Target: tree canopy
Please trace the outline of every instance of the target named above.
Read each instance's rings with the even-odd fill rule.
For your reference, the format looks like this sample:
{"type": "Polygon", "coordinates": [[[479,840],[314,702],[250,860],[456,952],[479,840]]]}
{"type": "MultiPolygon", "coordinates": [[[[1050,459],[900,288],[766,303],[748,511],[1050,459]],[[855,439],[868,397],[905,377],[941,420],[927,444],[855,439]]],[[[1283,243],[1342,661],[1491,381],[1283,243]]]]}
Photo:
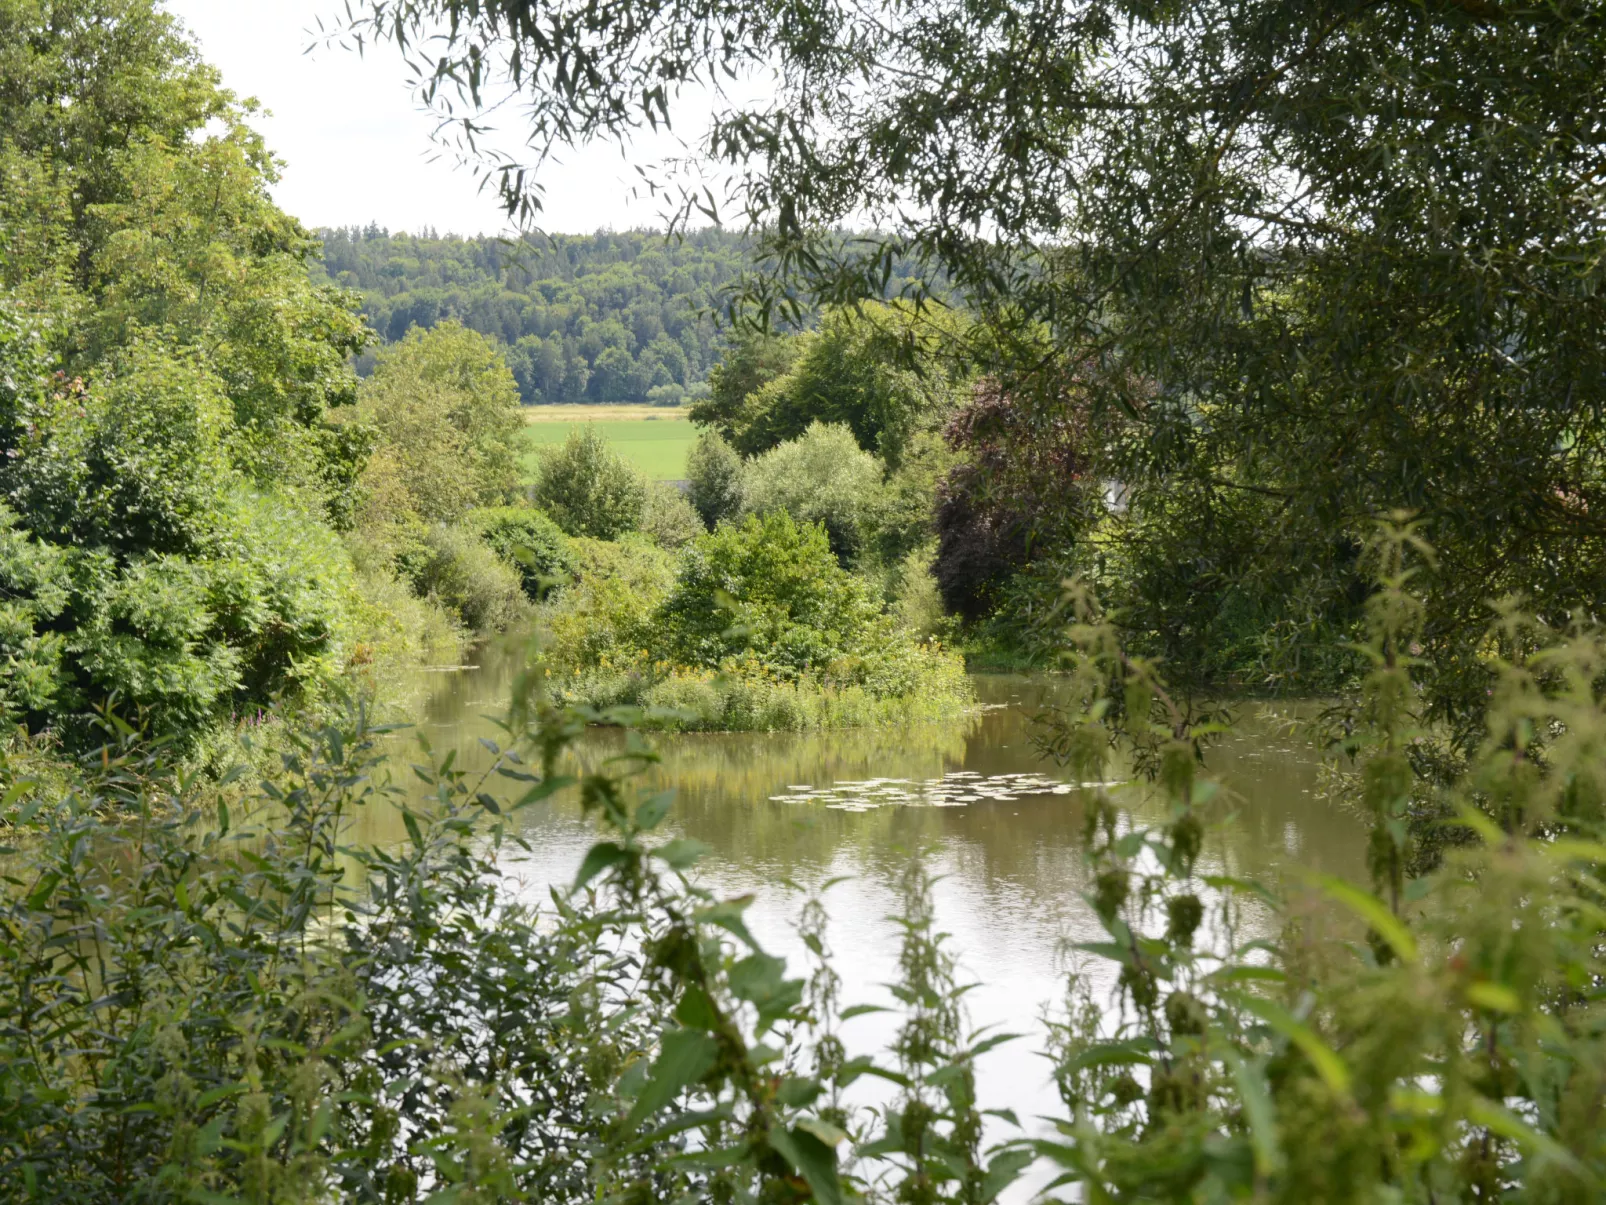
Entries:
{"type": "MultiPolygon", "coordinates": [[[[701,159],[733,181],[726,207],[751,228],[760,262],[742,291],[759,316],[876,293],[895,255],[922,267],[904,292],[918,298],[941,278],[1033,372],[1046,354],[1102,375],[1089,414],[1098,474],[1125,482],[1135,522],[1166,514],[1160,557],[1177,559],[1211,529],[1218,506],[1250,517],[1240,547],[1348,544],[1380,512],[1413,509],[1440,552],[1423,643],[1446,652],[1475,646],[1492,596],[1520,592],[1554,622],[1606,592],[1602,442],[1606,437],[1606,228],[1600,202],[1606,117],[1606,12],[1582,0],[1544,3],[1203,0],[1162,7],[1118,1],[774,5],[712,0],[471,4],[463,0],[369,0],[347,32],[402,41],[425,66],[426,98],[459,106],[452,136],[480,148],[486,102],[514,88],[533,149],[612,137],[672,119],[676,97],[724,76],[774,67],[776,93],[749,105],[720,90],[701,159]],[[852,216],[878,232],[845,241],[830,232],[852,216]],[[1269,500],[1256,517],[1233,501],[1246,492],[1269,500]],[[428,43],[418,36],[446,16],[452,32],[428,43]],[[1169,506],[1180,487],[1195,504],[1169,506]]],[[[540,153],[524,162],[481,156],[512,208],[537,212],[540,153]]],[[[1312,604],[1329,610],[1354,582],[1340,567],[1312,604]]],[[[705,193],[679,193],[682,219],[710,206],[705,193]]],[[[1205,588],[1196,578],[1182,582],[1178,605],[1193,605],[1205,588]]]]}

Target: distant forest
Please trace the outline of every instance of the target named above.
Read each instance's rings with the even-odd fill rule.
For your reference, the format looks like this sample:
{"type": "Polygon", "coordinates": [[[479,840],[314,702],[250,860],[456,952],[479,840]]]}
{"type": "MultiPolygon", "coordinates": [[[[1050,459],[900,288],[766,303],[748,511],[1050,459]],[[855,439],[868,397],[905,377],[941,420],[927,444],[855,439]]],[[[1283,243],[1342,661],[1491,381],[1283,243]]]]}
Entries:
{"type": "MultiPolygon", "coordinates": [[[[365,318],[386,342],[400,341],[413,325],[427,329],[450,318],[502,343],[525,405],[558,402],[648,402],[670,405],[705,394],[707,371],[717,362],[723,343],[712,314],[720,307],[722,290],[736,279],[746,263],[746,243],[741,235],[715,229],[692,232],[675,241],[651,230],[553,236],[517,244],[495,237],[441,236],[431,230],[411,235],[370,226],[322,229],[323,257],[312,276],[360,292],[365,318]]],[[[895,261],[884,294],[895,296],[915,269],[903,260],[895,261]]],[[[372,350],[357,363],[362,376],[372,370],[372,350]]]]}
{"type": "Polygon", "coordinates": [[[695,397],[719,353],[720,335],[707,311],[718,304],[720,289],[740,273],[745,255],[740,237],[718,230],[695,232],[676,242],[650,230],[563,237],[513,244],[497,238],[394,234],[372,226],[324,229],[322,271],[330,281],[360,292],[367,320],[386,341],[399,341],[412,326],[428,328],[450,317],[502,343],[525,405],[552,402],[679,402],[689,390],[695,397]]]}

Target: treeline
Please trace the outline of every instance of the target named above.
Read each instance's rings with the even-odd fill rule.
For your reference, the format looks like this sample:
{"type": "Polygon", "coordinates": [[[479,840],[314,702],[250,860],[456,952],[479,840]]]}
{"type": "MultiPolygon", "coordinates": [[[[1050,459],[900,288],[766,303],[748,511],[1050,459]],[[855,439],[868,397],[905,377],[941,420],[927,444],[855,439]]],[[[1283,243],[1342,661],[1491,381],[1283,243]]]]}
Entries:
{"type": "Polygon", "coordinates": [[[741,271],[744,252],[740,238],[717,230],[692,233],[678,242],[644,231],[533,239],[517,243],[497,238],[394,234],[374,225],[323,230],[322,272],[333,282],[361,293],[363,316],[386,341],[400,341],[413,326],[427,329],[449,318],[503,343],[525,405],[552,402],[675,402],[704,379],[719,353],[719,334],[707,316],[723,287],[741,271]]]}
{"type": "MultiPolygon", "coordinates": [[[[365,320],[387,343],[402,340],[410,329],[454,320],[501,343],[524,404],[589,401],[673,404],[705,396],[704,384],[724,345],[715,317],[727,289],[750,264],[745,238],[719,229],[697,230],[675,238],[644,230],[531,238],[517,242],[495,237],[441,236],[430,228],[414,236],[372,225],[322,230],[322,260],[312,268],[315,279],[358,292],[365,320]]],[[[886,291],[895,295],[912,272],[909,265],[895,263],[886,291]]],[[[365,372],[373,361],[365,357],[358,369],[365,372]]]]}

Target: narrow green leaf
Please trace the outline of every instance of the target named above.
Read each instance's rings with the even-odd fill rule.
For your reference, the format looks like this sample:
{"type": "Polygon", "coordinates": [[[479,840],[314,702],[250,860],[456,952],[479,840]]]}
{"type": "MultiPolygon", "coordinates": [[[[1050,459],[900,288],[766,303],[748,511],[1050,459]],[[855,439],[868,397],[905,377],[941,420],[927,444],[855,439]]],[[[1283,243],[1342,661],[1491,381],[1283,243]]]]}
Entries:
{"type": "Polygon", "coordinates": [[[684,869],[694,864],[709,852],[710,847],[704,843],[691,838],[677,838],[655,849],[653,853],[675,869],[684,869]]]}
{"type": "Polygon", "coordinates": [[[1317,1034],[1295,1018],[1280,1005],[1260,997],[1250,996],[1235,997],[1243,1007],[1297,1047],[1313,1065],[1319,1075],[1333,1092],[1348,1096],[1350,1088],[1350,1074],[1344,1062],[1317,1034]]]}
{"type": "Polygon", "coordinates": [[[590,849],[583,860],[571,890],[577,892],[583,889],[593,878],[622,861],[626,856],[626,851],[615,842],[599,842],[590,849]]]}
{"type": "Polygon", "coordinates": [[[1249,1127],[1257,1174],[1263,1176],[1277,1174],[1283,1162],[1277,1139],[1276,1113],[1261,1063],[1243,1058],[1237,1051],[1229,1049],[1223,1052],[1224,1061],[1232,1071],[1249,1127]]]}
{"type": "Polygon", "coordinates": [[[416,818],[410,810],[404,809],[402,813],[404,825],[416,850],[421,853],[424,849],[424,839],[416,818]]]}
{"type": "Polygon", "coordinates": [[[993,1201],[1007,1188],[1035,1161],[1036,1155],[1029,1149],[1013,1147],[996,1154],[989,1163],[981,1185],[979,1200],[984,1204],[993,1201]]]}
{"type": "Polygon", "coordinates": [[[713,1068],[718,1056],[718,1045],[714,1038],[704,1033],[687,1029],[674,1029],[664,1035],[658,1057],[625,1122],[625,1129],[632,1130],[665,1106],[687,1086],[700,1080],[713,1068]]]}
{"type": "Polygon", "coordinates": [[[668,813],[675,797],[675,791],[665,791],[656,794],[641,804],[637,809],[635,818],[637,826],[644,831],[649,831],[657,827],[668,813]]]}
{"type": "Polygon", "coordinates": [[[1361,917],[1391,947],[1402,962],[1409,964],[1416,961],[1418,954],[1416,941],[1404,924],[1377,897],[1347,881],[1332,875],[1315,875],[1312,880],[1323,892],[1361,917]]]}

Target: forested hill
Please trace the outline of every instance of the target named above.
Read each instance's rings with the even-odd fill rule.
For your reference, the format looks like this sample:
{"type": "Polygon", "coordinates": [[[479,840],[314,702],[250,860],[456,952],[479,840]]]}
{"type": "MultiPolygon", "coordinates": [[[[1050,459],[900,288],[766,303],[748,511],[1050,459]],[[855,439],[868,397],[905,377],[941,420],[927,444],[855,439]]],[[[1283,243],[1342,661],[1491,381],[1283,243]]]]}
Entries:
{"type": "Polygon", "coordinates": [[[498,238],[394,234],[373,227],[324,229],[323,269],[334,282],[361,292],[368,322],[388,341],[400,340],[413,325],[427,328],[449,317],[507,344],[507,356],[526,404],[566,401],[671,402],[703,381],[717,354],[719,334],[706,312],[743,266],[743,244],[739,236],[716,230],[694,232],[677,241],[649,231],[562,236],[514,245],[498,238]]]}

